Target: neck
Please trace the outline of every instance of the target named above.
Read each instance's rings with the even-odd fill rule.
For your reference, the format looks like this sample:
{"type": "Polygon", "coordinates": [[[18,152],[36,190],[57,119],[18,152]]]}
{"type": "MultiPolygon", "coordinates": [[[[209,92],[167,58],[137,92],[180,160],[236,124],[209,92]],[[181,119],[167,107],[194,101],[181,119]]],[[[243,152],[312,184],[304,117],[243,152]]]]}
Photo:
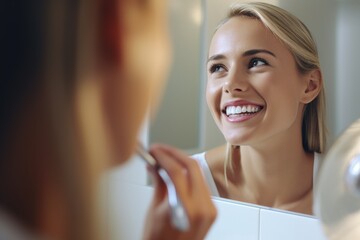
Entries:
{"type": "Polygon", "coordinates": [[[311,153],[306,153],[303,149],[301,144],[295,142],[284,141],[283,144],[279,144],[277,148],[273,146],[265,148],[254,148],[250,146],[242,146],[240,150],[241,159],[239,161],[243,178],[243,182],[246,183],[247,189],[255,202],[264,205],[276,207],[298,201],[308,194],[312,190],[313,170],[313,161],[314,155],[311,153]]]}

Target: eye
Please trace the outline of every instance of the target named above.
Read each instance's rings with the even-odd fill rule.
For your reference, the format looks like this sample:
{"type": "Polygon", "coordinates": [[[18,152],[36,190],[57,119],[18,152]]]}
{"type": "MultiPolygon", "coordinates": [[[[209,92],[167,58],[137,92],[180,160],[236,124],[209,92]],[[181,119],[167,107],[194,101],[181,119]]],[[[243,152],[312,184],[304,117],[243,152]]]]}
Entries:
{"type": "Polygon", "coordinates": [[[261,66],[264,65],[268,65],[267,61],[263,60],[265,59],[257,58],[252,58],[249,63],[248,66],[249,69],[255,67],[261,66]]]}
{"type": "Polygon", "coordinates": [[[220,64],[212,64],[209,69],[209,72],[212,73],[218,72],[222,72],[226,70],[224,65],[220,64]]]}

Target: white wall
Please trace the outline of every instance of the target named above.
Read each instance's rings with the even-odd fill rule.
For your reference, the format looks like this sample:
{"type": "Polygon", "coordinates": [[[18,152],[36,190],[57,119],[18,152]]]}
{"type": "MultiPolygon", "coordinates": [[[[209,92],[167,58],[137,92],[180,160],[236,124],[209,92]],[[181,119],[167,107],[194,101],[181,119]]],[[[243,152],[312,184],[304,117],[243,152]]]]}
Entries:
{"type": "Polygon", "coordinates": [[[200,29],[202,21],[201,0],[169,0],[169,14],[170,32],[173,48],[173,60],[169,78],[164,94],[164,98],[159,109],[156,119],[152,120],[150,131],[150,142],[164,142],[178,147],[182,149],[194,149],[198,148],[199,138],[200,112],[200,99],[199,94],[201,90],[200,73],[201,69],[200,54],[201,34],[200,29]]]}
{"type": "Polygon", "coordinates": [[[360,1],[356,0],[351,1],[349,0],[338,1],[337,34],[336,33],[337,39],[336,51],[337,55],[336,59],[337,73],[336,77],[337,81],[335,86],[336,90],[336,125],[335,127],[337,135],[341,132],[351,123],[360,117],[360,92],[359,94],[360,86],[360,72],[359,74],[360,65],[360,1]]]}

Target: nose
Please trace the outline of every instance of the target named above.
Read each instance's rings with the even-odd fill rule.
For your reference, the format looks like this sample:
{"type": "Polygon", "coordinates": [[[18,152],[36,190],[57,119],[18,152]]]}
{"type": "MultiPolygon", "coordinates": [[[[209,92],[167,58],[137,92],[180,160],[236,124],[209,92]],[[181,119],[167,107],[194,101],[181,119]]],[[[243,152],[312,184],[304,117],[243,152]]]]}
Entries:
{"type": "Polygon", "coordinates": [[[249,84],[247,79],[245,75],[235,71],[231,73],[230,73],[225,81],[223,86],[223,90],[225,93],[229,93],[242,92],[247,91],[249,87],[249,84]]]}

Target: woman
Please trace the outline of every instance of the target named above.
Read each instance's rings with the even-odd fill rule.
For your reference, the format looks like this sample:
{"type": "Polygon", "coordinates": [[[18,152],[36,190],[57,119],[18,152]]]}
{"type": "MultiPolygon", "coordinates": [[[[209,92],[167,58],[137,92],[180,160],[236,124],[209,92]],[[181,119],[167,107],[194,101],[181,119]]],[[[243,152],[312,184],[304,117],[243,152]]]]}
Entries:
{"type": "Polygon", "coordinates": [[[307,28],[299,19],[281,8],[265,3],[235,4],[229,12],[228,16],[219,26],[213,36],[210,46],[207,63],[208,77],[206,94],[208,106],[217,125],[227,141],[227,146],[222,146],[194,156],[201,164],[213,195],[312,215],[312,194],[314,174],[319,163],[319,153],[324,152],[325,142],[324,111],[324,87],[316,45],[307,28]]]}
{"type": "MultiPolygon", "coordinates": [[[[0,213],[0,239],[104,239],[98,213],[98,186],[100,177],[106,168],[124,163],[135,151],[139,131],[151,101],[153,110],[166,76],[170,54],[166,17],[166,1],[67,0],[35,1],[13,0],[4,5],[1,52],[3,60],[1,75],[1,100],[0,213]]],[[[158,144],[150,150],[160,166],[166,170],[172,179],[189,217],[190,229],[185,232],[178,231],[171,224],[165,185],[154,170],[155,192],[145,225],[144,239],[203,239],[215,218],[216,212],[197,163],[176,149],[158,144]]]]}

